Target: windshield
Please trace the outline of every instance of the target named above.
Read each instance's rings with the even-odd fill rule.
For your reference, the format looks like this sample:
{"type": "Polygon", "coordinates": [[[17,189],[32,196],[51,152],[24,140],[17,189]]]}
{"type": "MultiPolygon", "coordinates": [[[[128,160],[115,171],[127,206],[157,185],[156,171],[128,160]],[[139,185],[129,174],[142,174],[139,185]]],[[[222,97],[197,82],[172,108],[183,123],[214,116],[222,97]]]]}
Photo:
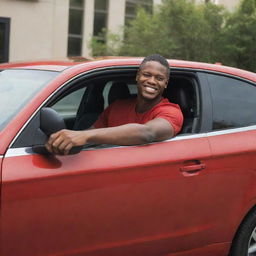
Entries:
{"type": "Polygon", "coordinates": [[[4,70],[0,72],[0,132],[8,123],[20,110],[45,84],[51,80],[58,75],[58,72],[47,71],[35,70],[4,70]]]}

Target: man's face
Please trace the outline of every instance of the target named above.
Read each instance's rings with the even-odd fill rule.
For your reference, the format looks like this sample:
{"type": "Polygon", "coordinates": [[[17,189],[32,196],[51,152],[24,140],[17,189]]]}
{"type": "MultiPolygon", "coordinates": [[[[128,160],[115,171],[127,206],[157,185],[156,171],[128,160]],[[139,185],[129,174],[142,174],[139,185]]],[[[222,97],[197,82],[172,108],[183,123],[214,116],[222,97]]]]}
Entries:
{"type": "Polygon", "coordinates": [[[157,98],[161,98],[163,92],[167,85],[168,81],[167,71],[165,66],[156,61],[147,61],[141,68],[136,77],[136,79],[138,86],[138,95],[145,99],[149,100],[153,100],[157,98]]]}

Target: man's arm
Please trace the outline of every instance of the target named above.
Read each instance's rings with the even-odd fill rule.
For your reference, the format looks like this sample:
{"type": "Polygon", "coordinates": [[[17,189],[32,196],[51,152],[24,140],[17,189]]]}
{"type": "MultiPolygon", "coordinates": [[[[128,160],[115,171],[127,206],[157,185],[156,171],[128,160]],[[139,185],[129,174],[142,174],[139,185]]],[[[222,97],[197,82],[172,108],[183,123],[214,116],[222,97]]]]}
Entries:
{"type": "Polygon", "coordinates": [[[53,153],[58,154],[67,154],[72,147],[85,145],[87,143],[103,144],[122,145],[135,145],[149,143],[155,141],[161,141],[170,138],[174,136],[174,130],[171,124],[166,120],[162,118],[157,118],[150,121],[145,124],[138,124],[134,123],[118,126],[116,127],[93,129],[81,131],[62,130],[51,135],[46,145],[47,150],[53,153]]]}

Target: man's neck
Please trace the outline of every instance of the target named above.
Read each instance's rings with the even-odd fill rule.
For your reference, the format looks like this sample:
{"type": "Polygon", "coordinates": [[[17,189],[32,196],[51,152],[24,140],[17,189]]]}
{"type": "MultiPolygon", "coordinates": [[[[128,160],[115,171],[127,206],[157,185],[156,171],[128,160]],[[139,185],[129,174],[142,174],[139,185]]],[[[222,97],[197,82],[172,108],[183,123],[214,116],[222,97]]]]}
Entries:
{"type": "Polygon", "coordinates": [[[147,100],[138,96],[136,104],[136,108],[135,109],[137,113],[143,113],[148,111],[156,105],[162,100],[162,97],[157,98],[153,100],[147,100]]]}

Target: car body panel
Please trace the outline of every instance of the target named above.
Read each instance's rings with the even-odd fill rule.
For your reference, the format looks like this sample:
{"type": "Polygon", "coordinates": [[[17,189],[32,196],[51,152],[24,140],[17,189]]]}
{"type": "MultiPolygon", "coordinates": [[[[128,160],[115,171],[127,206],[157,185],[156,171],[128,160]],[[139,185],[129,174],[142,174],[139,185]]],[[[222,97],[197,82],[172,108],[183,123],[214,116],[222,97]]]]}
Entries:
{"type": "Polygon", "coordinates": [[[227,252],[229,251],[230,245],[232,243],[216,243],[214,244],[200,248],[194,249],[187,251],[180,252],[176,253],[173,253],[165,255],[166,256],[202,256],[227,256],[227,252]]]}
{"type": "MultiPolygon", "coordinates": [[[[125,249],[128,256],[137,251],[149,255],[171,252],[178,250],[187,250],[209,245],[209,237],[217,242],[223,238],[218,235],[219,228],[215,220],[220,211],[212,209],[212,199],[221,197],[212,190],[208,190],[207,194],[201,192],[216,185],[208,167],[211,161],[211,154],[207,138],[202,138],[174,140],[137,147],[133,146],[92,150],[86,150],[74,156],[47,158],[36,154],[20,156],[13,155],[5,158],[3,166],[2,205],[2,215],[3,243],[5,247],[4,255],[34,255],[36,248],[44,254],[73,255],[84,253],[90,255],[97,252],[108,253],[112,256],[117,251],[125,249]],[[199,159],[207,166],[202,172],[183,175],[180,170],[186,160],[199,159]],[[204,213],[201,208],[202,201],[210,211],[204,213]],[[33,237],[33,244],[28,247],[25,243],[33,237]],[[15,243],[15,248],[7,242],[11,240],[15,243]],[[197,147],[191,152],[190,148],[196,143],[197,147]],[[187,212],[191,213],[192,218],[188,218],[187,212]]],[[[223,206],[223,200],[215,200],[215,204],[219,207],[223,206]]]]}
{"type": "Polygon", "coordinates": [[[208,137],[214,160],[212,163],[211,169],[219,176],[219,189],[223,189],[223,193],[230,198],[225,199],[230,203],[225,211],[226,216],[235,216],[227,221],[233,222],[233,229],[230,233],[234,233],[240,223],[240,221],[256,203],[256,126],[252,126],[252,130],[247,130],[246,128],[234,129],[234,133],[230,129],[230,133],[214,132],[208,137]],[[235,130],[240,130],[240,132],[235,132],[235,130]],[[236,197],[236,201],[232,199],[236,197]]]}

